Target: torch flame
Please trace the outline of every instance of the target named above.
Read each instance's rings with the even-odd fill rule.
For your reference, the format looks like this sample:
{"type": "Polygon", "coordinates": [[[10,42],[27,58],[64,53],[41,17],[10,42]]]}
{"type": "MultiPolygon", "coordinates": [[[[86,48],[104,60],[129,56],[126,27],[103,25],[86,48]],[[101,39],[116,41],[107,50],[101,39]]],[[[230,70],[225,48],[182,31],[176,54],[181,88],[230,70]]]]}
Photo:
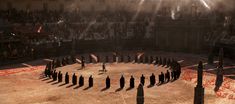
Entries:
{"type": "Polygon", "coordinates": [[[41,33],[42,27],[43,26],[40,26],[37,31],[39,33],[41,33]]]}

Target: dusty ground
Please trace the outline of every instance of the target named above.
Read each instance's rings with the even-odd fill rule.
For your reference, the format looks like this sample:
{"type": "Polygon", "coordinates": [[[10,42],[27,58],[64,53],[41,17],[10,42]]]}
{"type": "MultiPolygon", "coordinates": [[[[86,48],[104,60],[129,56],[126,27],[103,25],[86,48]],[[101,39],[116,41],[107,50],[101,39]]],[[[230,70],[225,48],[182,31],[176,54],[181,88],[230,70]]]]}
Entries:
{"type": "MultiPolygon", "coordinates": [[[[136,104],[136,96],[137,90],[136,90],[141,74],[144,74],[146,78],[146,83],[144,87],[145,99],[145,104],[192,104],[194,95],[194,88],[196,85],[196,72],[194,66],[200,60],[206,60],[201,56],[197,56],[189,54],[171,53],[157,53],[162,56],[173,57],[178,60],[182,62],[183,70],[182,77],[178,80],[164,84],[160,86],[156,86],[148,88],[149,82],[149,77],[153,72],[156,76],[157,81],[158,79],[158,75],[161,71],[166,72],[167,68],[156,66],[149,64],[118,63],[113,63],[107,64],[107,68],[108,72],[103,74],[102,74],[97,71],[101,69],[101,63],[95,64],[88,64],[85,70],[77,70],[80,68],[80,64],[76,64],[70,65],[63,67],[58,68],[57,70],[61,70],[63,74],[68,71],[71,79],[72,74],[74,73],[78,76],[83,75],[85,78],[85,86],[79,88],[76,86],[71,86],[71,83],[64,86],[64,82],[60,83],[52,82],[51,79],[41,78],[40,77],[44,69],[46,61],[44,60],[39,60],[31,62],[24,63],[20,65],[13,65],[0,68],[0,78],[0,104],[136,104]],[[116,91],[119,87],[119,77],[123,74],[126,79],[126,84],[124,89],[120,91],[116,91]],[[134,75],[135,79],[135,83],[136,87],[134,89],[128,90],[129,86],[129,80],[131,75],[134,75]],[[108,74],[111,79],[111,88],[106,90],[102,90],[105,86],[105,79],[108,74]],[[88,78],[92,74],[94,78],[94,86],[91,88],[87,88],[88,84],[88,78]]],[[[204,76],[205,96],[205,104],[234,104],[235,100],[235,91],[234,70],[227,76],[224,77],[225,80],[223,85],[222,85],[219,93],[215,93],[213,90],[213,86],[215,77],[215,74],[212,73],[214,69],[207,65],[204,76]]],[[[231,62],[228,60],[229,64],[231,67],[231,62]]]]}

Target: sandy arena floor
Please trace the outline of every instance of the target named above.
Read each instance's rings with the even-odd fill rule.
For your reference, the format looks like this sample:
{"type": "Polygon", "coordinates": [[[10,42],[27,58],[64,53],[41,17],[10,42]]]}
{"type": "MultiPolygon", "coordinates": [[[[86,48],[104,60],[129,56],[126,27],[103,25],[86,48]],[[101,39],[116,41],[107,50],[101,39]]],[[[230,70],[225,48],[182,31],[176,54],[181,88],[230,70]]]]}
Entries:
{"type": "MultiPolygon", "coordinates": [[[[136,90],[141,74],[144,74],[146,78],[144,87],[145,99],[145,104],[192,104],[194,96],[194,88],[196,85],[196,74],[195,66],[199,60],[203,60],[205,63],[205,58],[202,56],[197,56],[189,54],[175,53],[156,53],[162,55],[160,56],[172,57],[181,62],[182,68],[182,74],[180,79],[175,81],[164,84],[160,86],[148,87],[149,83],[149,76],[154,73],[158,82],[158,75],[161,71],[166,72],[167,68],[150,64],[117,63],[111,63],[106,65],[108,72],[102,74],[97,71],[102,68],[101,63],[95,64],[88,64],[84,70],[77,70],[80,68],[80,64],[69,65],[56,69],[62,71],[63,75],[67,72],[69,72],[70,78],[70,84],[65,85],[64,82],[60,83],[52,82],[52,79],[40,78],[40,77],[44,70],[46,61],[44,60],[38,60],[31,62],[23,63],[19,65],[15,65],[3,67],[0,67],[0,104],[136,104],[136,96],[137,90],[136,90]],[[82,74],[85,78],[85,84],[83,87],[71,86],[71,77],[74,72],[78,77],[82,74]],[[125,88],[120,91],[116,91],[119,87],[119,79],[122,74],[124,75],[126,82],[125,88]],[[132,74],[135,78],[135,89],[127,90],[129,87],[129,79],[132,74]],[[105,86],[105,78],[109,75],[111,79],[111,89],[103,90],[105,86]],[[94,85],[92,88],[88,88],[88,77],[93,74],[94,81],[94,85]]],[[[229,65],[226,66],[229,70],[228,75],[224,77],[224,82],[220,89],[217,93],[213,92],[215,76],[213,66],[205,65],[204,77],[205,97],[205,104],[234,104],[235,100],[235,78],[234,65],[229,61],[229,65]]]]}

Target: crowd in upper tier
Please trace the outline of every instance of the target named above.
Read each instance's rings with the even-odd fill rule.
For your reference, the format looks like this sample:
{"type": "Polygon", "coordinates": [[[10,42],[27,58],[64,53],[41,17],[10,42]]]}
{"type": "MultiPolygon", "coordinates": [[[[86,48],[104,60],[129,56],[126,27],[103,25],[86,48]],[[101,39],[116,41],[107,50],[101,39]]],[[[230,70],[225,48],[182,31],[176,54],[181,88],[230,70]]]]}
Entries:
{"type": "MultiPolygon", "coordinates": [[[[184,11],[173,12],[168,8],[161,8],[157,13],[149,12],[136,12],[123,10],[115,11],[116,12],[108,11],[95,11],[97,12],[91,11],[85,11],[87,12],[80,11],[76,11],[76,10],[68,12],[66,11],[62,11],[56,10],[58,11],[49,10],[45,10],[27,11],[23,11],[14,9],[4,10],[0,10],[0,19],[12,23],[53,23],[57,22],[61,20],[68,22],[89,22],[95,20],[98,22],[120,22],[141,21],[139,22],[148,21],[153,21],[157,18],[158,19],[166,20],[183,19],[191,19],[193,15],[193,18],[202,19],[210,19],[210,15],[211,16],[215,15],[219,17],[222,16],[223,19],[224,13],[216,12],[206,13],[198,12],[196,15],[192,13],[187,13],[184,11]]],[[[234,14],[230,14],[230,16],[234,16],[234,14]]]]}
{"type": "MultiPolygon", "coordinates": [[[[170,11],[166,8],[161,8],[156,14],[147,12],[133,12],[122,10],[117,11],[113,12],[109,11],[92,12],[72,11],[68,12],[62,11],[50,11],[46,10],[34,11],[21,11],[13,9],[5,10],[0,10],[0,59],[8,59],[11,57],[23,57],[31,55],[37,51],[35,45],[43,44],[48,43],[52,43],[59,44],[59,41],[76,39],[77,40],[83,40],[122,39],[142,40],[143,38],[153,39],[159,26],[163,26],[171,24],[175,21],[180,21],[179,24],[174,24],[178,27],[183,26],[184,24],[188,25],[191,20],[200,22],[206,24],[215,19],[216,27],[221,27],[224,22],[224,14],[219,12],[205,13],[207,14],[198,13],[197,15],[193,15],[189,13],[184,13],[183,11],[177,12],[172,15],[170,11]]],[[[232,12],[231,17],[235,17],[232,12]]],[[[57,46],[56,44],[51,46],[57,46]]]]}

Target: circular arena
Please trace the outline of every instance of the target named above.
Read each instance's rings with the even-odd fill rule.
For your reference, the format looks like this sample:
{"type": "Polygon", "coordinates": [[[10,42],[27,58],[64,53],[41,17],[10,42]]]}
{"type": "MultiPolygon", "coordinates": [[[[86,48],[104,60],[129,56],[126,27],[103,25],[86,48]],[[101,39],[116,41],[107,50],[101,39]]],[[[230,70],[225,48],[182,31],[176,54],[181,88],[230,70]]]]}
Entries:
{"type": "Polygon", "coordinates": [[[222,104],[234,104],[235,100],[235,22],[234,20],[235,14],[234,0],[20,0],[0,0],[0,104],[222,104]]]}
{"type": "MultiPolygon", "coordinates": [[[[6,70],[1,70],[1,102],[4,103],[67,103],[75,103],[79,102],[85,104],[96,103],[100,104],[117,103],[131,104],[136,103],[137,93],[138,92],[137,88],[141,82],[142,73],[146,79],[143,87],[144,91],[144,101],[146,104],[165,103],[170,103],[187,104],[193,102],[194,96],[194,87],[196,86],[197,74],[197,62],[202,59],[206,64],[206,59],[202,56],[198,56],[189,54],[162,52],[143,53],[138,52],[139,57],[137,62],[135,62],[135,52],[127,52],[123,56],[123,60],[121,60],[121,54],[116,58],[118,61],[113,62],[113,53],[99,53],[93,54],[92,62],[91,64],[88,56],[92,56],[91,54],[83,54],[76,56],[77,59],[76,63],[72,63],[72,60],[69,60],[69,64],[62,66],[62,60],[60,66],[55,66],[54,70],[58,72],[60,71],[63,75],[61,83],[58,78],[55,81],[52,74],[50,78],[45,76],[45,70],[49,65],[45,64],[52,63],[51,59],[36,60],[7,67],[1,67],[6,70]],[[165,76],[167,71],[172,72],[170,64],[164,66],[164,59],[169,57],[180,63],[182,72],[179,78],[175,79],[170,76],[170,80],[165,79],[163,83],[160,82],[159,75],[163,72],[165,76]],[[152,64],[150,61],[152,56],[156,57],[160,60],[160,56],[161,56],[163,63],[159,61],[156,65],[154,57],[152,64]],[[120,79],[123,74],[125,80],[124,88],[120,88],[120,79]],[[155,83],[151,86],[150,77],[153,73],[156,79],[155,83]],[[134,78],[134,88],[130,87],[130,79],[132,75],[134,78]],[[83,55],[85,62],[85,66],[83,69],[80,61],[83,55]],[[65,77],[66,72],[68,72],[69,78],[69,83],[66,84],[65,77]],[[77,82],[75,85],[72,78],[74,73],[77,77],[77,82]],[[110,86],[108,89],[106,82],[108,75],[110,79],[110,86]],[[93,79],[93,86],[90,86],[89,81],[91,75],[93,79]],[[84,84],[80,85],[80,76],[83,76],[84,84]],[[97,59],[94,56],[99,54],[100,61],[96,62],[97,59]],[[132,58],[128,62],[128,56],[124,56],[128,55],[132,58]],[[106,71],[103,71],[103,66],[104,62],[106,71]],[[149,60],[144,60],[148,54],[149,60]],[[105,59],[109,56],[108,60],[105,59]]],[[[211,65],[204,64],[204,76],[203,85],[206,89],[205,94],[205,103],[212,103],[225,102],[228,104],[232,104],[234,100],[233,96],[234,92],[234,81],[231,72],[232,66],[227,66],[223,84],[220,86],[220,90],[218,92],[214,92],[216,78],[215,71],[211,65]]]]}

